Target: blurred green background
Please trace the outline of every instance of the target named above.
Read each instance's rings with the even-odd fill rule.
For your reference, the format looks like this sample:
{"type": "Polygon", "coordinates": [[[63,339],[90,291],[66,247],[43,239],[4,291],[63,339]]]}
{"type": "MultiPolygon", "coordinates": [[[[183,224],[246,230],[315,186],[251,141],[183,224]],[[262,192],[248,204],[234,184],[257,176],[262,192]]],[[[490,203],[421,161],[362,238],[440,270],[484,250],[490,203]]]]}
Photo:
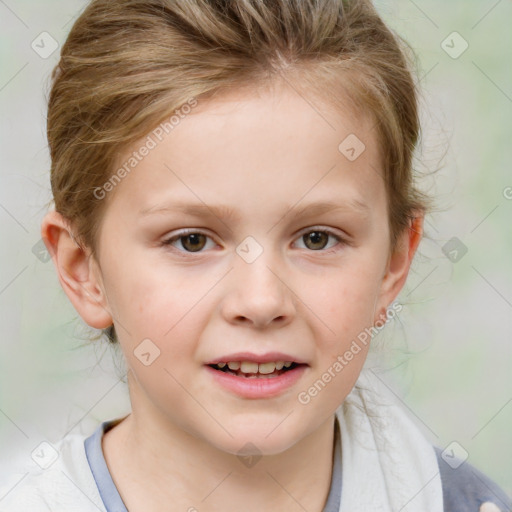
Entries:
{"type": "MultiPolygon", "coordinates": [[[[512,263],[512,188],[511,146],[512,120],[512,2],[479,0],[436,1],[380,0],[375,3],[389,25],[407,40],[418,58],[417,70],[421,93],[423,135],[416,163],[422,187],[436,197],[436,211],[427,217],[426,234],[400,301],[405,306],[398,320],[391,322],[375,342],[387,352],[374,354],[384,370],[380,374],[430,441],[443,448],[455,441],[468,453],[468,460],[512,494],[512,376],[512,263]]],[[[0,475],[13,453],[30,452],[44,439],[56,441],[69,431],[88,433],[101,421],[119,416],[130,409],[125,384],[118,381],[122,372],[104,343],[87,344],[88,332],[61,289],[52,265],[41,252],[39,226],[50,195],[45,129],[46,101],[49,73],[58,60],[58,50],[48,56],[52,44],[45,31],[61,45],[84,2],[75,0],[39,2],[22,0],[0,3],[1,37],[0,99],[1,121],[0,221],[3,241],[0,247],[0,309],[2,317],[2,342],[0,346],[0,475]],[[46,42],[37,54],[30,44],[43,38],[46,42]]]]}

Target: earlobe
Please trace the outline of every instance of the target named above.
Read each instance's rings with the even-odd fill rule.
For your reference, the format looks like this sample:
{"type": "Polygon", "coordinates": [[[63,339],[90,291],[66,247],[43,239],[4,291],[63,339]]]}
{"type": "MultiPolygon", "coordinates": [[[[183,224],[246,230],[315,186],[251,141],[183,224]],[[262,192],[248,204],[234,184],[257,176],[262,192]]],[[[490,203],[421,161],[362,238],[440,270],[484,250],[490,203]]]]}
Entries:
{"type": "Polygon", "coordinates": [[[61,286],[71,302],[84,321],[89,325],[97,329],[102,329],[112,325],[112,317],[106,297],[99,267],[95,262],[88,248],[82,248],[75,240],[70,223],[59,212],[51,211],[44,217],[41,227],[41,235],[54,263],[61,286]]]}
{"type": "Polygon", "coordinates": [[[423,234],[424,213],[419,213],[412,219],[408,228],[404,230],[400,236],[395,249],[389,257],[386,268],[386,272],[383,278],[379,300],[380,308],[385,310],[399,294],[405,283],[415,254],[423,234]]]}

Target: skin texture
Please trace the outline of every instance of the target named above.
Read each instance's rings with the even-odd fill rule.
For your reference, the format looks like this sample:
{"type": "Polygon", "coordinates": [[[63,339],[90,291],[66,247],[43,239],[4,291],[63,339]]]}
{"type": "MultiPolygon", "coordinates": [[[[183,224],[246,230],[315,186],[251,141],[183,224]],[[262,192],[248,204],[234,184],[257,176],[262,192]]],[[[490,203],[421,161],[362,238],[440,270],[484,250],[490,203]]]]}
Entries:
{"type": "MultiPolygon", "coordinates": [[[[339,113],[284,86],[258,94],[233,94],[200,104],[109,193],[100,232],[97,261],[73,242],[68,223],[56,212],[47,213],[41,228],[65,292],[85,322],[98,329],[114,324],[127,362],[132,413],[104,436],[103,447],[108,467],[129,510],[174,510],[228,511],[253,510],[321,511],[327,498],[331,475],[334,413],[355,384],[368,352],[364,348],[309,404],[301,404],[296,397],[322,375],[364,329],[373,325],[401,291],[422,232],[422,214],[401,236],[396,250],[390,254],[385,187],[381,177],[379,152],[371,120],[349,112],[339,113]],[[204,363],[240,350],[258,354],[279,350],[307,362],[306,370],[294,387],[268,399],[244,399],[216,385],[204,363]],[[139,211],[173,205],[178,201],[195,204],[224,205],[236,211],[232,217],[186,215],[179,211],[163,210],[144,215],[139,211]],[[351,162],[337,148],[353,132],[367,147],[357,159],[351,162]],[[161,353],[148,367],[133,354],[137,346],[148,337],[161,353]],[[251,264],[238,255],[235,249],[250,235],[264,250],[251,264]],[[307,204],[323,200],[336,202],[340,209],[298,217],[297,212],[307,204]],[[186,227],[207,235],[195,240],[177,238],[171,246],[162,243],[186,227]],[[246,452],[264,456],[249,468],[236,455],[249,441],[254,447],[246,452]],[[329,228],[344,240],[344,244],[331,235],[310,242],[304,234],[329,228]],[[354,211],[353,202],[359,201],[367,207],[354,211]]],[[[120,165],[142,144],[142,140],[118,160],[120,165]]]]}

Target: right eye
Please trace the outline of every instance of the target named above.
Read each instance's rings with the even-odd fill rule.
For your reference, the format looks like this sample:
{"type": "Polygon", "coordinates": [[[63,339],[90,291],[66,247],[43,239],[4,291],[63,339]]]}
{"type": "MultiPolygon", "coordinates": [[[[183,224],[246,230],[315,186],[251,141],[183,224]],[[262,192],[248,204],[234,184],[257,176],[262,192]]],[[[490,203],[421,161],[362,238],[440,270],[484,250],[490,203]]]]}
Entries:
{"type": "Polygon", "coordinates": [[[194,230],[184,230],[171,237],[165,239],[162,243],[163,246],[174,246],[175,243],[179,243],[184,250],[178,249],[181,252],[197,253],[203,249],[206,243],[206,240],[211,238],[205,234],[194,230]]]}

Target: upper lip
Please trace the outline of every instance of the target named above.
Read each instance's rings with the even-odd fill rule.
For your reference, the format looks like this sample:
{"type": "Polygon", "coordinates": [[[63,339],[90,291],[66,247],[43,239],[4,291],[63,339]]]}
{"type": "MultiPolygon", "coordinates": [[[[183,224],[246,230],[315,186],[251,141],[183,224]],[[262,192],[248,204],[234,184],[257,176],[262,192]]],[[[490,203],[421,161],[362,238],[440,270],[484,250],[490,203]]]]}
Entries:
{"type": "Polygon", "coordinates": [[[215,358],[204,364],[210,365],[214,364],[241,361],[247,361],[260,363],[275,362],[280,361],[287,362],[287,361],[299,364],[307,364],[303,359],[287,354],[279,352],[269,352],[262,354],[256,354],[248,352],[239,352],[215,358]]]}

